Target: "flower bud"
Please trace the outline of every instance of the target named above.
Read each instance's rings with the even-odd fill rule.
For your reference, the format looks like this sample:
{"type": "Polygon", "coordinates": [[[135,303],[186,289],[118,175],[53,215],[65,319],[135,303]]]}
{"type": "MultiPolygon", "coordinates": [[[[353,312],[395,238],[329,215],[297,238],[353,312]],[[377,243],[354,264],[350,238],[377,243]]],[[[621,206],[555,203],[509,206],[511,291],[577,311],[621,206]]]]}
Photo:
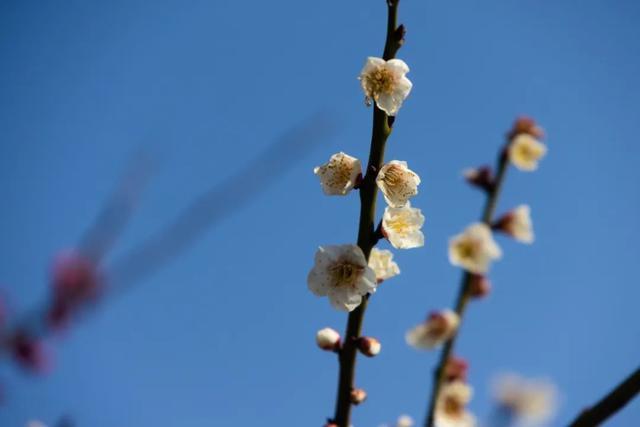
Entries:
{"type": "Polygon", "coordinates": [[[478,168],[473,168],[463,171],[463,175],[467,182],[472,185],[482,189],[488,192],[492,190],[494,185],[494,180],[492,171],[491,167],[487,166],[483,166],[478,168]]]}
{"type": "Polygon", "coordinates": [[[508,140],[513,140],[516,136],[524,134],[529,135],[537,139],[544,139],[544,130],[539,126],[537,124],[534,119],[529,117],[523,116],[518,118],[517,118],[512,127],[512,129],[508,132],[507,137],[508,140]]]}
{"type": "Polygon", "coordinates": [[[358,389],[353,389],[350,394],[350,400],[352,404],[357,405],[358,405],[366,400],[367,396],[367,394],[363,389],[357,388],[358,389]]]}
{"type": "Polygon", "coordinates": [[[484,275],[472,274],[470,284],[469,291],[469,295],[473,298],[482,298],[489,294],[491,290],[491,284],[488,278],[484,275]]]}
{"type": "Polygon", "coordinates": [[[338,332],[331,328],[325,328],[318,331],[316,335],[316,342],[319,348],[326,351],[336,351],[340,349],[341,343],[341,338],[338,332]]]}
{"type": "Polygon", "coordinates": [[[55,328],[59,328],[65,325],[74,312],[78,310],[84,303],[96,301],[102,290],[102,279],[97,267],[93,261],[78,252],[68,251],[56,257],[52,274],[52,301],[47,315],[50,325],[55,328]]]}
{"type": "Polygon", "coordinates": [[[45,373],[49,370],[50,362],[42,342],[36,338],[31,336],[26,331],[17,331],[10,340],[9,344],[14,358],[21,366],[30,371],[36,373],[45,373]]]}
{"type": "Polygon", "coordinates": [[[459,381],[466,382],[468,369],[468,363],[464,359],[453,356],[448,359],[444,369],[444,374],[446,381],[451,382],[455,381],[459,381]]]}
{"type": "Polygon", "coordinates": [[[371,337],[360,337],[357,342],[358,348],[362,354],[368,357],[373,357],[377,355],[381,350],[381,345],[380,341],[375,338],[371,337]]]}

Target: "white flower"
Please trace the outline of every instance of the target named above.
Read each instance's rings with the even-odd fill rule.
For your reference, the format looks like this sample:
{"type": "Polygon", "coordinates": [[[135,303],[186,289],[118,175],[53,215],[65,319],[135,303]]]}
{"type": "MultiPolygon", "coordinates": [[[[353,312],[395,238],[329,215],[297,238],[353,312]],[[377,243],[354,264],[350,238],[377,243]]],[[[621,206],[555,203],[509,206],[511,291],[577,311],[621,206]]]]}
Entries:
{"type": "Polygon", "coordinates": [[[380,250],[374,247],[371,251],[368,263],[369,267],[373,269],[378,283],[393,277],[399,274],[400,270],[396,262],[393,261],[393,253],[388,250],[380,250]]]}
{"type": "Polygon", "coordinates": [[[407,332],[405,338],[407,343],[411,346],[418,349],[425,349],[429,350],[434,348],[443,343],[454,335],[460,323],[459,316],[453,311],[448,309],[438,312],[431,313],[427,320],[423,323],[415,327],[407,332]]]}
{"type": "Polygon", "coordinates": [[[348,155],[342,152],[340,152],[331,156],[330,160],[325,164],[314,168],[314,174],[319,176],[324,193],[328,195],[345,195],[354,188],[358,178],[361,174],[361,162],[356,158],[348,155]]]}
{"type": "Polygon", "coordinates": [[[434,419],[435,427],[472,427],[476,425],[475,417],[465,408],[470,401],[472,396],[472,388],[466,383],[459,381],[454,381],[443,384],[438,397],[434,419]]]}
{"type": "Polygon", "coordinates": [[[394,160],[382,166],[376,178],[376,182],[383,194],[388,205],[395,208],[402,207],[406,204],[410,197],[415,196],[418,192],[418,186],[420,183],[420,178],[416,173],[408,169],[407,162],[394,160]]]}
{"type": "Polygon", "coordinates": [[[344,311],[351,311],[361,304],[362,296],[375,292],[377,284],[375,273],[368,265],[362,250],[356,245],[346,244],[348,245],[332,245],[319,248],[315,256],[315,264],[308,276],[308,289],[317,296],[328,296],[331,304],[337,309],[344,311]]]}
{"type": "Polygon", "coordinates": [[[368,57],[359,77],[360,82],[365,95],[365,100],[368,106],[373,98],[377,106],[389,116],[395,116],[404,101],[411,91],[412,83],[405,75],[409,72],[409,68],[405,62],[399,59],[392,59],[386,62],[384,59],[373,57],[368,57]]]}
{"type": "Polygon", "coordinates": [[[501,258],[501,250],[493,239],[490,228],[485,223],[474,223],[466,228],[464,232],[451,238],[449,244],[449,260],[454,265],[460,266],[473,273],[480,274],[488,272],[490,261],[501,258]]]}
{"type": "Polygon", "coordinates": [[[534,236],[532,223],[530,215],[530,209],[528,205],[520,205],[497,221],[496,228],[508,234],[518,241],[524,243],[531,244],[534,240],[534,236]]]}
{"type": "Polygon", "coordinates": [[[401,415],[396,422],[396,427],[411,427],[415,424],[413,418],[407,415],[401,415]]]}
{"type": "Polygon", "coordinates": [[[508,157],[511,163],[515,165],[519,169],[523,171],[533,171],[537,169],[539,160],[545,155],[547,150],[546,146],[533,136],[528,134],[523,133],[515,136],[508,146],[508,157]]]}
{"type": "Polygon", "coordinates": [[[395,248],[402,249],[408,249],[424,246],[424,236],[421,230],[425,220],[420,209],[412,208],[408,201],[405,206],[401,208],[386,207],[383,217],[382,224],[382,231],[384,235],[395,248]]]}
{"type": "Polygon", "coordinates": [[[319,348],[328,351],[333,351],[339,348],[341,338],[339,333],[333,329],[328,327],[322,329],[317,332],[316,337],[316,342],[319,348]]]}
{"type": "Polygon", "coordinates": [[[498,378],[494,385],[494,395],[501,407],[512,412],[514,416],[526,423],[533,425],[541,424],[551,418],[556,409],[557,391],[554,385],[550,382],[546,380],[534,379],[526,379],[514,374],[505,374],[498,378]]]}

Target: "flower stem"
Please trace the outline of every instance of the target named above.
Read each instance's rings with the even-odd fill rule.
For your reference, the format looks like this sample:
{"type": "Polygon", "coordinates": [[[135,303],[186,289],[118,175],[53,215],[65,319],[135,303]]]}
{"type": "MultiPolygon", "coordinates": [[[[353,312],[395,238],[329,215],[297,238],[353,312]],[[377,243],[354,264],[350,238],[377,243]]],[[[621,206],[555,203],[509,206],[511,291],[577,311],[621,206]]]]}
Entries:
{"type": "Polygon", "coordinates": [[[640,367],[624,380],[619,384],[610,392],[594,405],[584,410],[568,427],[589,427],[599,425],[620,410],[636,396],[640,391],[640,367]]]}
{"type": "MultiPolygon", "coordinates": [[[[361,205],[357,243],[368,260],[372,248],[377,242],[374,225],[376,206],[377,188],[375,180],[384,160],[385,144],[392,130],[393,118],[388,116],[374,104],[373,111],[372,137],[366,174],[363,179],[359,190],[361,205]]],[[[346,329],[344,345],[339,354],[339,377],[334,419],[332,421],[340,427],[346,427],[350,426],[351,406],[350,395],[354,385],[357,351],[357,340],[361,334],[363,320],[370,296],[366,296],[358,307],[349,314],[346,329]]],[[[403,43],[404,31],[404,26],[397,26],[397,8],[400,0],[387,0],[388,12],[388,20],[386,41],[384,50],[383,59],[388,60],[394,58],[396,53],[403,43]]]]}
{"type": "MultiPolygon", "coordinates": [[[[455,311],[458,315],[460,319],[460,326],[458,326],[457,332],[448,340],[444,344],[439,361],[434,371],[434,375],[431,396],[429,403],[428,412],[424,425],[426,427],[433,427],[437,400],[444,381],[445,368],[448,361],[452,355],[456,341],[467,305],[471,297],[470,291],[470,287],[473,275],[465,271],[462,276],[461,283],[455,306],[455,311]]],[[[487,197],[484,209],[482,214],[481,221],[490,226],[492,222],[501,188],[503,184],[508,166],[508,158],[505,149],[500,152],[497,163],[497,170],[495,179],[493,184],[487,192],[487,197]]]]}

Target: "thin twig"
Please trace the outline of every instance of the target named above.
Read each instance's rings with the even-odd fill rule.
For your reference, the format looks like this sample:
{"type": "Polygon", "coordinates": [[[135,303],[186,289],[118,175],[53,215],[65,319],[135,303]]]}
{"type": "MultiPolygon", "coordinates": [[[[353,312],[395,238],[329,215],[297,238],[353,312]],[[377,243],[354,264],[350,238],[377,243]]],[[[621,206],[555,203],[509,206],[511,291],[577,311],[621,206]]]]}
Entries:
{"type": "MultiPolygon", "coordinates": [[[[444,344],[439,361],[434,371],[434,376],[431,397],[429,403],[428,414],[425,421],[425,427],[432,427],[434,423],[435,412],[438,396],[444,381],[445,367],[453,352],[456,341],[460,329],[460,325],[457,332],[444,344]]],[[[508,167],[508,161],[506,150],[501,150],[497,163],[497,171],[494,184],[487,193],[487,198],[481,219],[481,221],[490,226],[492,222],[501,188],[504,181],[506,172],[508,167]]],[[[471,280],[473,275],[465,271],[462,276],[461,283],[455,306],[455,312],[459,315],[461,325],[466,308],[471,296],[470,291],[471,280]]]]}
{"type": "Polygon", "coordinates": [[[589,427],[599,425],[605,421],[620,410],[636,396],[640,393],[640,367],[594,405],[584,410],[568,427],[589,427]]]}
{"type": "MultiPolygon", "coordinates": [[[[359,222],[359,229],[357,242],[367,259],[376,242],[374,226],[377,193],[376,176],[384,161],[385,144],[392,130],[392,119],[374,105],[373,110],[373,122],[372,137],[367,170],[360,187],[361,208],[359,222]]],[[[334,419],[332,421],[340,427],[346,427],[350,426],[351,405],[350,394],[354,387],[357,350],[356,341],[361,334],[363,319],[368,303],[368,295],[357,308],[349,314],[343,347],[339,354],[339,377],[334,419]]],[[[404,26],[397,26],[397,8],[400,0],[387,0],[388,14],[387,33],[383,59],[388,60],[394,58],[396,53],[403,43],[404,31],[404,26]]]]}

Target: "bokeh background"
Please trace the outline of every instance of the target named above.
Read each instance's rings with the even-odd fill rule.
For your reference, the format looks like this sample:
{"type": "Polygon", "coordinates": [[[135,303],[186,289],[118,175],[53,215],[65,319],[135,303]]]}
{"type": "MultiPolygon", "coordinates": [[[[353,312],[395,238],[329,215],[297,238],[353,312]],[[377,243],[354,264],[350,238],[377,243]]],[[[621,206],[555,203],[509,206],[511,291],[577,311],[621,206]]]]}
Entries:
{"type": "MultiPolygon", "coordinates": [[[[4,359],[0,371],[5,397],[0,412],[0,426],[21,426],[34,417],[50,424],[67,414],[80,426],[103,427],[119,426],[320,425],[333,411],[338,365],[332,356],[315,349],[314,332],[327,325],[343,331],[346,317],[306,290],[306,278],[317,245],[355,241],[359,198],[325,198],[311,169],[341,149],[364,160],[368,152],[371,118],[356,78],[367,55],[380,55],[385,36],[385,1],[307,2],[288,0],[261,2],[192,0],[36,1],[3,0],[0,5],[0,281],[15,315],[47,299],[50,263],[55,252],[74,245],[89,227],[136,151],[142,148],[158,161],[141,203],[109,262],[165,226],[197,196],[239,169],[288,129],[322,109],[337,116],[339,131],[307,155],[272,161],[273,170],[291,168],[276,184],[252,196],[252,204],[219,222],[186,251],[119,298],[109,301],[53,345],[56,368],[46,377],[27,375],[4,359]]],[[[554,380],[563,396],[554,425],[564,424],[635,368],[640,356],[637,271],[640,208],[638,128],[640,121],[640,3],[634,0],[402,1],[399,16],[408,29],[407,42],[398,55],[409,63],[414,90],[400,113],[386,158],[406,160],[424,179],[414,204],[426,214],[426,247],[396,253],[403,274],[381,286],[366,315],[365,333],[381,338],[383,350],[378,358],[359,361],[357,383],[369,392],[368,402],[354,411],[355,426],[376,426],[405,413],[423,419],[436,353],[420,353],[406,346],[403,334],[430,310],[452,305],[461,273],[447,263],[446,240],[480,215],[482,195],[464,184],[459,174],[465,167],[492,162],[504,134],[517,114],[531,114],[547,129],[549,153],[536,174],[509,172],[499,211],[524,203],[531,204],[537,239],[531,247],[500,238],[505,256],[492,270],[494,293],[470,308],[457,352],[471,361],[470,380],[477,390],[471,408],[481,419],[491,411],[490,380],[504,369],[554,380]]],[[[628,426],[640,424],[640,402],[634,402],[607,425],[628,426]]]]}

